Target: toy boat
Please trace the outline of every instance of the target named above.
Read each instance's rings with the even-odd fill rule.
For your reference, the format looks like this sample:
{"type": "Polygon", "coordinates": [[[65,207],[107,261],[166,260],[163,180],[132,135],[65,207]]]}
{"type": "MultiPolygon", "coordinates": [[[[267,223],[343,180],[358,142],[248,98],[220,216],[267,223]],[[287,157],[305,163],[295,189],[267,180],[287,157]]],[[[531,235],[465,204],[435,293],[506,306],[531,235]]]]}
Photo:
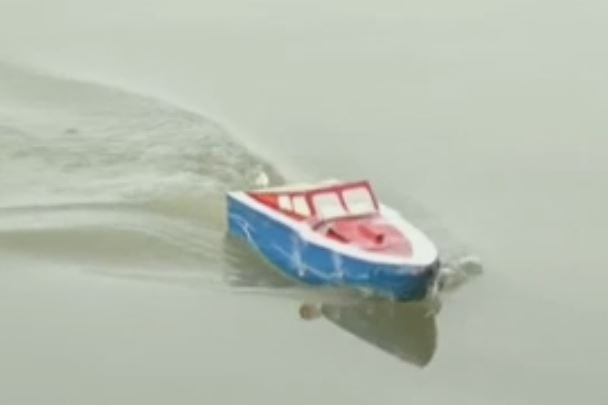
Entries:
{"type": "Polygon", "coordinates": [[[396,211],[379,203],[368,181],[350,182],[337,182],[333,181],[314,185],[296,185],[228,193],[228,225],[230,234],[245,241],[268,261],[288,276],[309,284],[337,287],[349,287],[400,300],[415,300],[424,298],[437,275],[440,268],[438,250],[429,238],[399,215],[396,211]]]}

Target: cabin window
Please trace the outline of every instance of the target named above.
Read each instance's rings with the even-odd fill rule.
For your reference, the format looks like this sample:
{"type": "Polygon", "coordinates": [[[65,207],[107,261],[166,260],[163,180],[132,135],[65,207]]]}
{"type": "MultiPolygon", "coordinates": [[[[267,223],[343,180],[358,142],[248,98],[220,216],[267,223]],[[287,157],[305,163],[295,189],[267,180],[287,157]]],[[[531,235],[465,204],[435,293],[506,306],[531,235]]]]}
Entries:
{"type": "Polygon", "coordinates": [[[304,196],[297,196],[293,198],[293,208],[295,213],[302,216],[306,217],[310,216],[310,210],[307,202],[304,196]]]}
{"type": "Polygon", "coordinates": [[[356,215],[362,215],[374,213],[376,209],[374,201],[368,189],[364,187],[354,188],[343,191],[343,197],[348,210],[351,214],[356,215]]]}
{"type": "Polygon", "coordinates": [[[280,209],[286,211],[290,211],[293,209],[291,200],[289,196],[285,195],[282,195],[278,197],[278,204],[280,209]]]}
{"type": "Polygon", "coordinates": [[[314,195],[313,199],[316,212],[319,217],[323,219],[328,219],[345,216],[346,212],[337,194],[331,192],[327,192],[314,195]]]}

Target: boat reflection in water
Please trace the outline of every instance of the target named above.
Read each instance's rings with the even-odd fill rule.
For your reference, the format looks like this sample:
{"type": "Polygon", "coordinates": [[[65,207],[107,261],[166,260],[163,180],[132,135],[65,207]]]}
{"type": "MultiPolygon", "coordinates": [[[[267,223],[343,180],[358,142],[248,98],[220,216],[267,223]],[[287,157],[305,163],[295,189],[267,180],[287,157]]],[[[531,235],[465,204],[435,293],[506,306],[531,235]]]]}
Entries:
{"type": "Polygon", "coordinates": [[[437,331],[434,316],[428,314],[428,310],[424,305],[416,304],[381,302],[373,302],[363,299],[361,303],[349,305],[332,305],[322,304],[318,305],[304,304],[300,307],[300,316],[304,319],[314,319],[322,316],[341,328],[349,332],[370,344],[409,363],[422,367],[426,366],[432,359],[436,346],[437,331]]]}
{"type": "Polygon", "coordinates": [[[304,320],[325,319],[342,329],[356,336],[362,340],[408,363],[421,367],[426,366],[432,359],[435,352],[437,340],[437,330],[435,318],[429,310],[429,306],[424,303],[407,303],[368,298],[348,292],[321,290],[302,286],[283,277],[269,265],[248,249],[242,242],[226,237],[224,241],[225,273],[229,285],[239,288],[272,294],[281,293],[292,299],[296,299],[304,303],[299,306],[299,317],[304,320]]]}

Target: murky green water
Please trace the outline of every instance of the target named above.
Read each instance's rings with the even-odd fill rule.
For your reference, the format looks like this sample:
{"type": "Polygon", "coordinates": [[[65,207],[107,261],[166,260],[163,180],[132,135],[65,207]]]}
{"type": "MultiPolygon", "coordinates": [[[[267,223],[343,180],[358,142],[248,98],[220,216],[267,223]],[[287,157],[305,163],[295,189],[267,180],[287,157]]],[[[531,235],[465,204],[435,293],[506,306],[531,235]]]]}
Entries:
{"type": "Polygon", "coordinates": [[[276,1],[177,2],[11,1],[0,1],[0,159],[0,402],[14,404],[245,404],[400,404],[533,404],[606,403],[608,395],[602,384],[608,362],[604,258],[608,167],[606,106],[608,57],[602,43],[608,11],[603,3],[507,2],[316,2],[276,1]],[[223,191],[248,185],[263,170],[274,179],[370,178],[381,196],[434,237],[447,255],[476,254],[484,260],[485,273],[443,296],[443,310],[433,318],[422,305],[397,305],[365,299],[343,292],[319,292],[289,283],[224,234],[223,191]]]}

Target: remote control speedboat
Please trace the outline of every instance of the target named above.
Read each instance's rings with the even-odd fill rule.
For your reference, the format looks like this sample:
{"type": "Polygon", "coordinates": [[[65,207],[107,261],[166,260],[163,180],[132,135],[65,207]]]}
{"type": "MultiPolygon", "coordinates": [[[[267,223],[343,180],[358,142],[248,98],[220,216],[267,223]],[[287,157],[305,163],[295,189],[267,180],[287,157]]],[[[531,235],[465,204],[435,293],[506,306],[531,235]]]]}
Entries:
{"type": "Polygon", "coordinates": [[[343,183],[334,182],[311,185],[298,185],[228,193],[228,221],[230,233],[246,242],[286,275],[309,284],[338,287],[345,286],[372,292],[395,299],[404,300],[423,299],[439,272],[439,260],[437,248],[424,234],[404,219],[394,210],[379,203],[368,181],[343,183]]]}

